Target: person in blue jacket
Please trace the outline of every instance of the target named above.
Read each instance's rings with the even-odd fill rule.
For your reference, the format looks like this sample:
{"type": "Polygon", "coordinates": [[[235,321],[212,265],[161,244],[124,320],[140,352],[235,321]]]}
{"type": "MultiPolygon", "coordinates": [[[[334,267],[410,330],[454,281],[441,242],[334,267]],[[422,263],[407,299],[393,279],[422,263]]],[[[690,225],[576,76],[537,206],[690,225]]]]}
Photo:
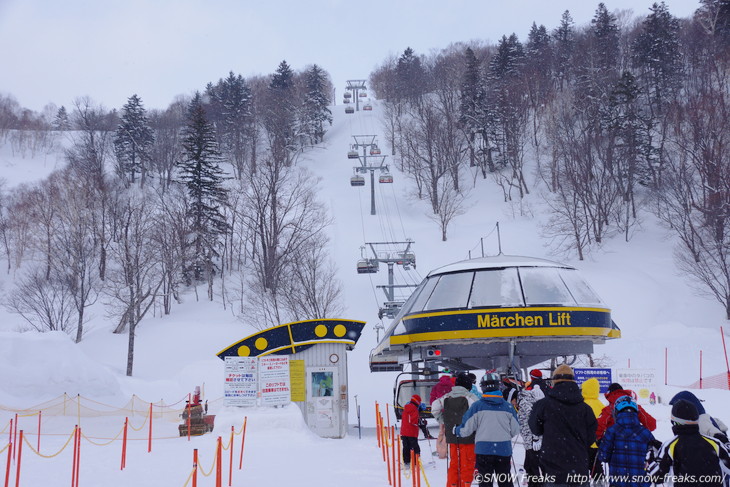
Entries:
{"type": "Polygon", "coordinates": [[[614,405],[615,423],[607,429],[600,443],[598,454],[599,461],[608,463],[610,468],[609,485],[613,487],[649,487],[651,482],[645,470],[645,460],[650,447],[660,447],[661,443],[656,440],[651,432],[640,423],[638,416],[638,407],[635,401],[629,396],[624,396],[616,400],[614,405]]]}
{"type": "Polygon", "coordinates": [[[512,452],[512,440],[520,431],[517,415],[514,407],[505,401],[499,389],[500,379],[499,374],[487,373],[481,378],[480,385],[483,393],[481,399],[475,402],[463,416],[461,425],[455,427],[455,436],[465,437],[475,433],[475,443],[476,465],[478,472],[476,479],[480,486],[492,486],[495,479],[499,487],[510,487],[514,485],[514,479],[510,471],[512,452]]]}

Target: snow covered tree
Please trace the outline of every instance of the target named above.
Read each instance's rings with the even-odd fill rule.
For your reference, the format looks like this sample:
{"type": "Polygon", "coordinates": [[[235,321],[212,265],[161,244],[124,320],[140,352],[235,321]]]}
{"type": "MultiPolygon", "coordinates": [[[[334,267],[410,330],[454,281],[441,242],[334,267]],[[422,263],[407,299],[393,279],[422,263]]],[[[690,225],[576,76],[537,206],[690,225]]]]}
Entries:
{"type": "Polygon", "coordinates": [[[465,51],[465,68],[461,85],[461,97],[459,111],[459,120],[467,136],[470,158],[470,166],[480,166],[483,177],[486,177],[487,171],[495,171],[489,144],[489,132],[487,128],[487,104],[484,80],[480,63],[472,49],[468,47],[465,51]]]}
{"type": "Polygon", "coordinates": [[[398,99],[412,103],[417,103],[427,91],[427,74],[425,69],[422,64],[421,59],[415,53],[412,48],[408,47],[399,58],[396,67],[396,90],[398,99]]]}
{"type": "Polygon", "coordinates": [[[568,87],[572,79],[573,73],[573,58],[576,45],[574,22],[568,10],[562,14],[559,26],[552,33],[554,60],[554,74],[558,89],[562,90],[568,87]]]}
{"type": "Polygon", "coordinates": [[[292,164],[293,153],[295,149],[296,121],[296,110],[297,106],[293,72],[286,61],[282,61],[276,71],[272,76],[267,90],[264,111],[263,123],[268,135],[270,149],[272,157],[268,159],[270,163],[274,163],[278,166],[288,166],[292,164]]]}
{"type": "Polygon", "coordinates": [[[136,182],[136,174],[140,174],[140,186],[144,187],[147,176],[151,150],[154,141],[154,137],[147,118],[146,112],[139,97],[134,93],[123,107],[121,120],[114,139],[114,145],[117,162],[117,173],[127,186],[136,182]]]}
{"type": "Polygon", "coordinates": [[[327,73],[315,64],[305,74],[305,91],[304,100],[300,112],[300,123],[301,127],[300,132],[308,136],[311,144],[316,144],[322,141],[325,133],[325,123],[331,125],[333,120],[331,112],[328,107],[329,103],[328,87],[329,83],[327,77],[327,73]]]}
{"type": "Polygon", "coordinates": [[[65,131],[70,130],[71,126],[68,114],[65,106],[61,106],[58,110],[54,119],[52,123],[53,130],[60,131],[65,131]]]}
{"type": "Polygon", "coordinates": [[[227,231],[228,225],[221,208],[226,202],[227,192],[223,184],[224,178],[220,163],[220,154],[212,125],[207,121],[200,93],[196,93],[188,108],[187,124],[183,132],[182,144],[183,148],[182,161],[178,164],[179,179],[187,190],[189,201],[187,216],[189,220],[190,240],[187,244],[191,253],[189,268],[184,270],[189,281],[199,281],[205,278],[209,285],[209,299],[212,299],[212,281],[217,271],[216,260],[219,256],[220,238],[227,231]]]}

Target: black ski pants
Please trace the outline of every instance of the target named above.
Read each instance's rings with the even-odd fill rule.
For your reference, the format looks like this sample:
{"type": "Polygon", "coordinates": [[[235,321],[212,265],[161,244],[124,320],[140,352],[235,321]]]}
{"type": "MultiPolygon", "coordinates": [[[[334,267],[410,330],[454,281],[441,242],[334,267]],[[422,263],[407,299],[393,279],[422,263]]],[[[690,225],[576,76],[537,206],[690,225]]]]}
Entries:
{"type": "Polygon", "coordinates": [[[417,437],[403,436],[401,435],[403,461],[405,465],[409,465],[411,461],[411,449],[416,455],[420,455],[421,452],[417,437]]]}
{"type": "Polygon", "coordinates": [[[510,471],[511,461],[511,456],[486,455],[476,454],[476,466],[478,473],[477,480],[479,486],[486,487],[492,487],[494,481],[496,480],[498,487],[514,487],[513,477],[510,471]]]}

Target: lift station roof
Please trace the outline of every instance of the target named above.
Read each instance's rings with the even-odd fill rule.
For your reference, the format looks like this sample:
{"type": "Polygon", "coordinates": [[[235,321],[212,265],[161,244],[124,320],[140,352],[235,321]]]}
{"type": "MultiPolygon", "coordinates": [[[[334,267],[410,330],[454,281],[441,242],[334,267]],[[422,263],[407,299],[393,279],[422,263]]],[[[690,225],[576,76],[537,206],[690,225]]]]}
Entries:
{"type": "Polygon", "coordinates": [[[557,356],[593,353],[593,344],[602,344],[607,339],[620,338],[620,330],[611,319],[610,310],[574,267],[548,260],[519,256],[498,255],[453,263],[431,271],[411,295],[386,331],[383,339],[370,354],[371,371],[402,370],[405,364],[416,364],[417,368],[435,369],[438,365],[456,370],[511,368],[525,368],[557,356]]]}

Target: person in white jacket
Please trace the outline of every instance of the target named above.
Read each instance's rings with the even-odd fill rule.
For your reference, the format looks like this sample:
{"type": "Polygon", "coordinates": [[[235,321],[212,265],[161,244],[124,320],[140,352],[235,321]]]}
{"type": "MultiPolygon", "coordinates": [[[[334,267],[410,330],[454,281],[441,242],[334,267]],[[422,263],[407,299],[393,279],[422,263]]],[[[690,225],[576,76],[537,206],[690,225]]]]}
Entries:
{"type": "Polygon", "coordinates": [[[447,474],[447,487],[462,487],[471,485],[474,475],[476,459],[474,448],[474,435],[463,438],[457,437],[453,434],[454,426],[460,425],[464,414],[476,400],[474,396],[470,391],[472,382],[467,373],[459,373],[456,377],[455,384],[450,392],[435,400],[431,405],[431,412],[435,419],[443,426],[442,430],[449,448],[449,462],[447,474]]]}

